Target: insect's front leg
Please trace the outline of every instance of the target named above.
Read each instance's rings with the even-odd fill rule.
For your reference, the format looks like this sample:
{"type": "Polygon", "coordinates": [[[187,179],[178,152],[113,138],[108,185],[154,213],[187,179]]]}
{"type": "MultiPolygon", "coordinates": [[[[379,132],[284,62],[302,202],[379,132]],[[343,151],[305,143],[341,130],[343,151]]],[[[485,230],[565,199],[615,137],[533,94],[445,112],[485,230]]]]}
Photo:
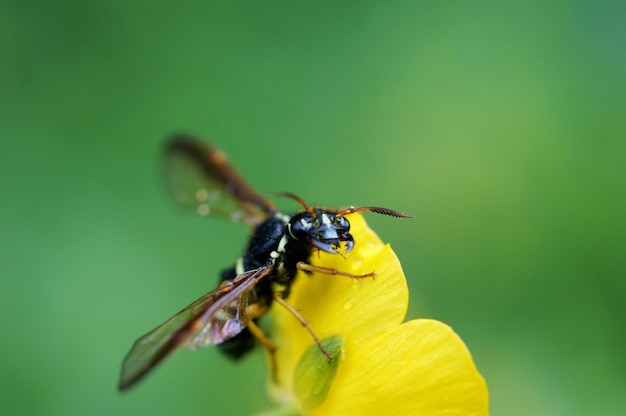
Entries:
{"type": "Polygon", "coordinates": [[[366,274],[358,275],[352,274],[345,272],[340,271],[332,268],[328,268],[319,266],[315,266],[304,262],[298,262],[297,265],[298,270],[309,272],[316,272],[331,275],[340,275],[352,278],[359,279],[371,277],[375,277],[377,273],[371,272],[366,274]]]}

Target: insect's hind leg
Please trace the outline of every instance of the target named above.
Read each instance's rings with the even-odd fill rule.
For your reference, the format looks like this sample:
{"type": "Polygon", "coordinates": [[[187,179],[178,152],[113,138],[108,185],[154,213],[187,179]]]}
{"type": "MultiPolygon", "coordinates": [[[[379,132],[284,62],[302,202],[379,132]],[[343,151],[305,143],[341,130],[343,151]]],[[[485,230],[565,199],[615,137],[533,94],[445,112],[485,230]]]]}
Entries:
{"type": "Polygon", "coordinates": [[[278,382],[278,372],[276,358],[275,354],[277,349],[275,345],[269,338],[259,327],[254,321],[250,320],[247,327],[250,331],[255,337],[266,349],[269,353],[270,357],[270,369],[272,376],[273,381],[278,382]]]}

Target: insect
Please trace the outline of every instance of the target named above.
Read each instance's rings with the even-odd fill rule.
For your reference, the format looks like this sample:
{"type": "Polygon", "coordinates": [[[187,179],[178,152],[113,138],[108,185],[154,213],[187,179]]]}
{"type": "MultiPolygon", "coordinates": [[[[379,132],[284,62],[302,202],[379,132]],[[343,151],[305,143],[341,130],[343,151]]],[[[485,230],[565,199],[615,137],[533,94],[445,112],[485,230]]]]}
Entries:
{"type": "Polygon", "coordinates": [[[346,216],[355,212],[368,211],[400,218],[412,218],[403,213],[380,207],[351,207],[344,209],[311,207],[298,197],[289,193],[277,194],[294,199],[303,209],[291,216],[280,213],[274,204],[257,193],[235,170],[221,151],[188,135],[178,135],[171,138],[165,152],[165,177],[168,190],[176,202],[204,216],[215,215],[237,222],[249,223],[254,229],[243,253],[234,266],[222,272],[221,283],[217,288],[201,297],[160,325],[135,341],[124,360],[118,388],[123,391],[133,386],[177,348],[194,349],[218,344],[231,357],[238,358],[251,349],[258,341],[272,353],[276,348],[255,322],[275,303],[287,308],[303,325],[310,334],[322,353],[331,361],[334,357],[326,351],[304,317],[286,302],[291,286],[299,270],[307,273],[318,272],[355,278],[374,277],[374,272],[362,275],[354,275],[333,269],[310,265],[308,261],[312,253],[319,250],[334,254],[348,253],[355,243],[350,232],[350,224],[346,216]]]}

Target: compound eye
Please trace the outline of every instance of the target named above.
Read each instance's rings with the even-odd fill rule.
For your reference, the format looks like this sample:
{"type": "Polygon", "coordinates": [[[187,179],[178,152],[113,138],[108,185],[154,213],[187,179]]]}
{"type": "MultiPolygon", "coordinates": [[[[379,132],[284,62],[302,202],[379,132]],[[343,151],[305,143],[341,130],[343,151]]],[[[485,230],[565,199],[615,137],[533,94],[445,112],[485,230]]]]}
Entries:
{"type": "Polygon", "coordinates": [[[350,224],[346,218],[342,217],[336,217],[334,221],[334,225],[338,228],[348,231],[349,231],[350,227],[350,224]]]}
{"type": "Polygon", "coordinates": [[[308,234],[313,226],[312,219],[310,216],[306,216],[302,215],[303,216],[298,216],[291,219],[290,224],[290,231],[293,237],[297,239],[306,238],[308,234]]]}

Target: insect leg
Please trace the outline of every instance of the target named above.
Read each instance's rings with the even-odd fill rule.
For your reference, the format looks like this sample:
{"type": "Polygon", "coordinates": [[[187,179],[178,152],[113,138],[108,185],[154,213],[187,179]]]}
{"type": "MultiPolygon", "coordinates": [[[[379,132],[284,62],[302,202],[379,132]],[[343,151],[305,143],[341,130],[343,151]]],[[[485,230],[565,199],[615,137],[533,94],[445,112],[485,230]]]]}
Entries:
{"type": "Polygon", "coordinates": [[[330,361],[334,360],[334,356],[326,351],[322,345],[319,339],[313,331],[310,326],[307,320],[294,308],[284,300],[281,292],[274,293],[274,298],[279,304],[285,308],[297,319],[298,319],[302,326],[307,329],[310,334],[314,340],[320,350],[326,357],[330,361]]]}
{"type": "Polygon", "coordinates": [[[356,275],[345,272],[339,271],[335,269],[317,266],[302,262],[298,262],[296,267],[300,270],[310,272],[317,272],[330,275],[340,275],[352,278],[358,279],[370,277],[375,277],[377,273],[372,272],[365,274],[360,275],[356,275]]]}
{"type": "Polygon", "coordinates": [[[277,377],[277,364],[275,354],[277,348],[274,344],[264,332],[252,320],[248,323],[248,327],[250,331],[261,344],[266,348],[270,355],[270,363],[272,378],[275,382],[278,382],[277,377]]]}

